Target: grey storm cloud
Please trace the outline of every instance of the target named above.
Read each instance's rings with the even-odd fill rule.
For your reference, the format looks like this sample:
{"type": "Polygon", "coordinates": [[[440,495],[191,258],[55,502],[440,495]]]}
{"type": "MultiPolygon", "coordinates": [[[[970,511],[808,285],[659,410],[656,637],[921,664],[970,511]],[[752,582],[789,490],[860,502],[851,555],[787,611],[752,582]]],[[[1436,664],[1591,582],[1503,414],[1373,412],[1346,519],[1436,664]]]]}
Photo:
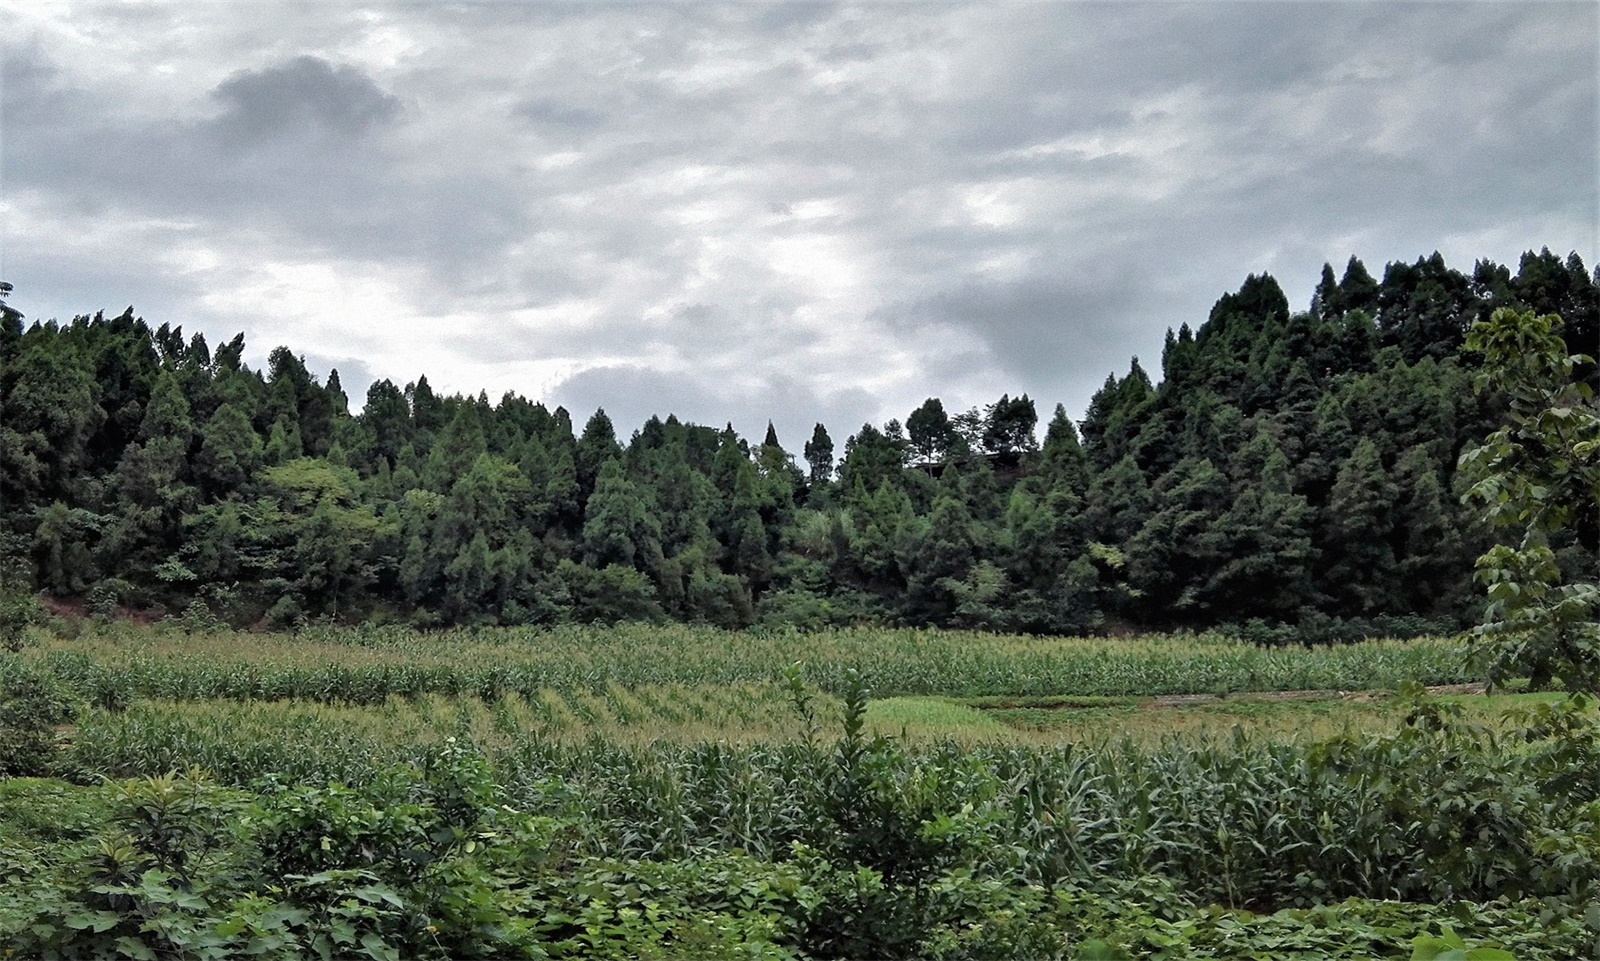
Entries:
{"type": "Polygon", "coordinates": [[[300,56],[275,66],[236,73],[217,87],[213,95],[226,109],[215,125],[225,140],[247,143],[288,135],[302,142],[308,136],[326,135],[340,141],[352,139],[398,116],[401,106],[399,99],[381,90],[371,79],[355,68],[336,65],[315,56],[300,56]]]}
{"type": "Polygon", "coordinates": [[[1009,369],[1037,385],[1047,383],[1066,363],[1088,362],[1102,368],[1128,360],[1114,354],[1114,334],[1119,323],[1139,309],[1148,279],[1127,271],[1113,283],[1099,284],[1035,278],[1010,285],[973,285],[944,292],[914,306],[917,315],[929,319],[931,333],[943,326],[968,327],[982,331],[984,340],[1009,369]]]}
{"type": "Polygon", "coordinates": [[[1137,354],[1154,373],[1165,329],[1204,321],[1209,304],[1252,272],[1272,271],[1297,307],[1306,305],[1320,265],[1358,255],[1373,269],[1440,250],[1454,267],[1484,256],[1513,264],[1525,248],[1600,254],[1600,8],[1591,3],[1132,2],[503,4],[299,3],[10,6],[0,42],[0,267],[30,317],[69,316],[133,304],[151,321],[303,352],[311,363],[335,366],[358,403],[357,380],[429,378],[436,388],[496,396],[507,389],[568,404],[577,421],[604,405],[624,434],[652,412],[759,431],[771,417],[793,450],[816,420],[840,430],[904,415],[930,394],[957,410],[1027,390],[1045,413],[1058,400],[1080,414],[1095,386],[1137,354]]]}

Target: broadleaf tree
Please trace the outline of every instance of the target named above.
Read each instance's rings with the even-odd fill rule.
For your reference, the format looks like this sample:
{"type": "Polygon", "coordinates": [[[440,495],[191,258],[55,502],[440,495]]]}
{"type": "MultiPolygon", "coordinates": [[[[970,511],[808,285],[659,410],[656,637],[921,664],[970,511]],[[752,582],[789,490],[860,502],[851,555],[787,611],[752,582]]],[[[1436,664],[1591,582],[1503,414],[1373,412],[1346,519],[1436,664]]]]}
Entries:
{"type": "Polygon", "coordinates": [[[1477,560],[1477,576],[1489,592],[1484,621],[1475,631],[1488,662],[1490,684],[1525,675],[1536,688],[1556,681],[1572,692],[1600,693],[1600,590],[1593,564],[1600,508],[1600,411],[1591,388],[1574,374],[1590,357],[1568,353],[1559,316],[1500,308],[1467,330],[1466,347],[1484,355],[1479,388],[1503,393],[1507,403],[1506,423],[1459,459],[1472,484],[1466,496],[1481,504],[1490,523],[1511,530],[1510,542],[1495,545],[1477,560]],[[1576,540],[1575,551],[1586,558],[1577,572],[1563,569],[1559,550],[1566,539],[1576,540]]]}

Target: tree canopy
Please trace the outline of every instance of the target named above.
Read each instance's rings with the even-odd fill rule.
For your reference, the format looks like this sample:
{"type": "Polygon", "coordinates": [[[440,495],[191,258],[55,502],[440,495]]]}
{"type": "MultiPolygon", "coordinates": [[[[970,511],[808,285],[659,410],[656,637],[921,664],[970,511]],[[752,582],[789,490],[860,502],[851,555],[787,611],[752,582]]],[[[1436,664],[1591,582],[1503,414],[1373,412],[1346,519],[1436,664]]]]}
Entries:
{"type": "MultiPolygon", "coordinates": [[[[653,417],[626,437],[601,409],[575,430],[571,413],[517,396],[438,396],[426,381],[374,381],[354,415],[335,371],[323,384],[288,346],[273,350],[263,371],[245,364],[243,334],[211,350],[204,337],[123,313],[30,324],[0,299],[0,552],[21,560],[35,587],[64,599],[181,611],[199,599],[238,624],[332,617],[488,624],[662,617],[727,625],[880,622],[1062,632],[1133,626],[1291,625],[1304,638],[1467,625],[1481,613],[1467,561],[1508,538],[1483,577],[1521,585],[1540,572],[1592,569],[1600,528],[1580,437],[1597,367],[1584,357],[1600,334],[1596,279],[1575,254],[1563,259],[1541,250],[1511,269],[1483,260],[1463,274],[1434,254],[1372,272],[1358,258],[1321,270],[1306,311],[1295,311],[1275,277],[1251,274],[1199,323],[1167,334],[1159,367],[1110,374],[1077,422],[1056,404],[1040,438],[1039,411],[1025,392],[959,411],[932,395],[903,418],[836,435],[819,422],[794,456],[770,426],[758,444],[724,429],[653,417]],[[1468,487],[1500,522],[1496,529],[1457,499],[1468,487]]],[[[1576,668],[1554,660],[1541,669],[1560,677],[1576,668]]],[[[1491,586],[1491,606],[1511,588],[1491,586]]]]}

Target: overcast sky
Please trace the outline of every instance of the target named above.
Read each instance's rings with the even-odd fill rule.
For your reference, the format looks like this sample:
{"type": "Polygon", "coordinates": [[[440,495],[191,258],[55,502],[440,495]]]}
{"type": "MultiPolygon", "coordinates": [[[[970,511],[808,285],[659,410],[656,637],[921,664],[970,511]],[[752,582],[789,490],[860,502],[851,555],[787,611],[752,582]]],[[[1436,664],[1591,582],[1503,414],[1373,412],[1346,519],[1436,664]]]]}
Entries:
{"type": "Polygon", "coordinates": [[[1595,262],[1600,214],[1600,3],[1571,3],[427,3],[0,3],[0,276],[17,286],[11,304],[37,320],[126,308],[218,341],[244,330],[252,362],[287,344],[321,377],[336,366],[356,405],[374,377],[404,384],[425,373],[437,392],[510,392],[568,407],[579,424],[604,405],[625,439],[652,411],[759,435],[770,417],[793,452],[821,419],[840,442],[864,422],[903,418],[930,394],[955,411],[1026,391],[1046,418],[1057,401],[1078,417],[1096,386],[1139,354],[1154,373],[1166,328],[1202,322],[1211,304],[1251,272],[1270,271],[1303,309],[1322,263],[1360,255],[1372,270],[1439,250],[1459,270],[1545,246],[1595,262]]]}

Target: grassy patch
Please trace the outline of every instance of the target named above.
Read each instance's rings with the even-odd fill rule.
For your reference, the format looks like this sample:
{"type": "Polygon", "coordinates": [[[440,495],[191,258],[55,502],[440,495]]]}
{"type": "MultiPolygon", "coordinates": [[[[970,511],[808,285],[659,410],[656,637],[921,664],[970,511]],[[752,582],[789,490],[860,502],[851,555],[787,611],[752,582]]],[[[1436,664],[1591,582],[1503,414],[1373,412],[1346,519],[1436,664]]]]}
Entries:
{"type": "Polygon", "coordinates": [[[97,834],[110,820],[111,803],[106,788],[98,786],[86,787],[60,780],[43,778],[0,778],[0,840],[54,843],[79,841],[97,834]]]}
{"type": "MultiPolygon", "coordinates": [[[[980,698],[962,702],[1035,741],[1095,741],[1108,737],[1128,737],[1149,743],[1171,737],[1202,738],[1229,733],[1236,727],[1275,741],[1312,741],[1348,731],[1375,733],[1396,730],[1404,718],[1404,704],[1385,695],[1293,698],[1239,695],[1171,703],[1152,698],[980,698]]],[[[1443,696],[1441,700],[1461,705],[1469,719],[1493,726],[1503,722],[1502,713],[1513,707],[1526,707],[1558,697],[1549,693],[1497,695],[1468,694],[1443,696]]]]}
{"type": "Polygon", "coordinates": [[[890,735],[904,734],[909,737],[951,737],[959,740],[999,738],[1006,734],[1006,727],[997,718],[982,710],[947,699],[928,697],[893,697],[868,702],[865,720],[873,730],[890,735]]]}
{"type": "Polygon", "coordinates": [[[1143,698],[1124,696],[1065,696],[1059,695],[1037,696],[1019,696],[1002,695],[958,699],[959,703],[979,710],[990,711],[1021,709],[1060,710],[1093,710],[1137,705],[1143,698]]]}

